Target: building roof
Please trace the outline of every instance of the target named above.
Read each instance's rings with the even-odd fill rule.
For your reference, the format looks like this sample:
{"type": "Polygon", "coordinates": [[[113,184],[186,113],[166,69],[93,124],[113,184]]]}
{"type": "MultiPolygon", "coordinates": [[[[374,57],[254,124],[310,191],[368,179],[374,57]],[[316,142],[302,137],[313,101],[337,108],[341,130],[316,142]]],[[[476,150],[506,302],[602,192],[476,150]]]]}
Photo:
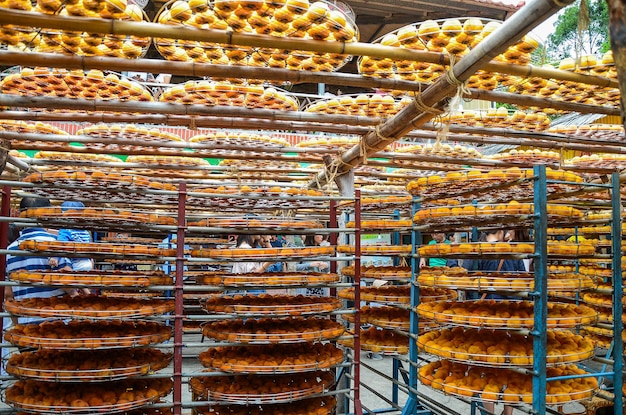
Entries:
{"type": "Polygon", "coordinates": [[[524,5],[525,1],[520,0],[512,5],[510,1],[486,0],[442,0],[435,2],[428,0],[329,0],[340,7],[344,4],[348,5],[356,16],[356,23],[360,32],[360,41],[368,43],[383,35],[408,24],[431,19],[433,20],[457,17],[479,17],[503,21],[524,5]]]}

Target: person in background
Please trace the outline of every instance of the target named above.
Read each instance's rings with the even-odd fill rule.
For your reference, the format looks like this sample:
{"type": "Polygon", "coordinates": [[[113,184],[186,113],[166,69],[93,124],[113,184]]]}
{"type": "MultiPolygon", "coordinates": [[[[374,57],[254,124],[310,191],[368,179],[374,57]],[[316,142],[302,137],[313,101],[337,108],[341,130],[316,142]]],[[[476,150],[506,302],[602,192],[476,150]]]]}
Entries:
{"type": "MultiPolygon", "coordinates": [[[[329,263],[325,261],[303,261],[296,265],[296,271],[300,272],[304,271],[319,272],[329,272],[329,263]]],[[[329,246],[330,244],[327,240],[326,242],[324,235],[315,234],[317,235],[307,235],[304,242],[304,246],[329,246]]]]}
{"type": "MultiPolygon", "coordinates": [[[[274,248],[281,248],[286,245],[286,241],[282,236],[278,235],[269,235],[271,236],[260,237],[260,244],[264,244],[267,245],[267,241],[269,241],[270,246],[274,248]]],[[[282,262],[276,262],[274,263],[268,263],[271,264],[267,266],[265,272],[283,272],[286,268],[286,264],[282,262]]]]}
{"type": "MultiPolygon", "coordinates": [[[[427,266],[432,267],[443,267],[447,265],[447,260],[444,258],[420,258],[420,262],[419,267],[423,268],[427,266]]],[[[433,233],[431,242],[430,240],[428,245],[432,245],[440,243],[444,243],[451,244],[450,240],[446,238],[446,233],[433,233]]]]}
{"type": "MultiPolygon", "coordinates": [[[[506,231],[504,238],[505,242],[509,242],[513,243],[520,242],[528,242],[532,241],[529,230],[525,229],[518,229],[514,230],[510,230],[506,231]]],[[[533,258],[527,258],[522,260],[524,265],[525,271],[530,273],[533,269],[533,258]]]]}
{"type": "MultiPolygon", "coordinates": [[[[241,261],[233,264],[231,272],[235,274],[243,274],[257,272],[261,272],[262,263],[254,261],[246,262],[241,262],[241,261]]],[[[256,245],[255,241],[255,237],[251,235],[238,235],[236,239],[236,248],[247,249],[252,249],[256,245]]]]}
{"type": "MultiPolygon", "coordinates": [[[[48,256],[27,256],[6,254],[6,275],[10,276],[11,273],[24,270],[31,271],[52,271],[59,270],[72,271],[71,261],[67,258],[62,257],[56,258],[53,262],[48,256]]],[[[7,300],[11,299],[20,300],[28,298],[47,298],[66,295],[68,290],[56,287],[34,286],[15,286],[9,291],[5,291],[7,300]]],[[[29,240],[45,242],[56,241],[57,237],[49,232],[42,228],[35,227],[22,229],[18,238],[6,248],[10,251],[17,251],[21,242],[29,240]]],[[[29,197],[24,197],[20,203],[20,211],[32,208],[47,207],[51,206],[50,202],[47,198],[29,197]]],[[[21,318],[17,319],[13,318],[12,320],[14,324],[31,323],[42,320],[39,318],[21,318]]],[[[74,295],[78,293],[77,289],[72,289],[68,291],[74,295]]]]}
{"type": "MultiPolygon", "coordinates": [[[[330,269],[330,264],[326,261],[304,261],[296,264],[296,272],[322,272],[327,273],[330,269]]],[[[328,246],[331,244],[325,239],[325,235],[318,234],[314,235],[307,235],[304,242],[305,246],[328,246]]],[[[296,290],[297,294],[312,295],[327,295],[326,293],[327,289],[323,287],[309,287],[296,290]]]]}
{"type": "MultiPolygon", "coordinates": [[[[272,248],[269,236],[268,237],[257,235],[247,235],[238,235],[237,238],[236,247],[244,249],[261,248],[272,248]]],[[[238,274],[247,273],[252,273],[256,272],[258,273],[267,272],[269,267],[275,263],[271,262],[262,262],[253,261],[249,262],[236,262],[232,268],[232,273],[238,274]]]]}
{"type": "MultiPolygon", "coordinates": [[[[19,228],[13,224],[10,224],[8,228],[7,241],[7,246],[9,246],[15,241],[19,238],[20,234],[19,228]]],[[[6,286],[4,289],[5,299],[13,299],[13,291],[11,286],[6,286]]]]}
{"type": "MultiPolygon", "coordinates": [[[[9,247],[20,235],[20,231],[14,224],[10,224],[8,228],[7,241],[9,247]]],[[[9,328],[13,325],[18,324],[18,320],[15,316],[10,318],[3,318],[3,329],[9,328]]],[[[11,286],[5,286],[4,289],[5,299],[13,299],[13,291],[11,286]]],[[[7,359],[12,352],[11,348],[5,347],[2,350],[1,356],[3,360],[7,359]]],[[[0,375],[7,375],[4,365],[0,368],[0,375]]]]}
{"type": "MultiPolygon", "coordinates": [[[[133,263],[116,262],[117,261],[112,264],[113,270],[128,271],[137,271],[138,269],[137,264],[133,263]]],[[[131,233],[116,233],[111,235],[111,241],[115,243],[128,243],[129,238],[133,238],[131,233]]]]}
{"type": "Polygon", "coordinates": [[[146,82],[147,86],[150,90],[151,91],[154,98],[158,99],[162,93],[163,92],[163,88],[161,86],[157,85],[159,83],[153,74],[149,73],[147,75],[146,82]]]}
{"type": "Polygon", "coordinates": [[[283,235],[273,235],[271,236],[270,237],[270,242],[273,248],[274,247],[283,247],[287,245],[287,242],[283,235]]]}
{"type": "MultiPolygon", "coordinates": [[[[234,274],[259,273],[268,272],[272,265],[276,265],[272,262],[264,262],[256,261],[242,262],[244,261],[234,263],[231,272],[234,274]]],[[[247,235],[238,235],[237,238],[236,247],[241,249],[264,248],[272,248],[269,236],[268,237],[257,235],[247,235]]],[[[255,294],[264,293],[266,290],[246,290],[247,293],[255,294]]]]}
{"type": "MultiPolygon", "coordinates": [[[[89,243],[93,241],[91,233],[85,230],[69,229],[60,229],[57,236],[57,240],[62,241],[85,243],[89,243]]],[[[73,271],[91,271],[94,267],[94,261],[90,258],[72,258],[71,261],[73,271]]],[[[69,210],[80,210],[85,208],[84,203],[77,201],[66,201],[61,204],[62,211],[66,212],[69,210]]]]}
{"type": "MultiPolygon", "coordinates": [[[[27,256],[6,254],[6,276],[17,271],[72,271],[71,262],[67,257],[53,258],[45,256],[27,256]]],[[[41,298],[60,297],[67,294],[76,295],[90,292],[86,289],[49,287],[29,285],[30,286],[19,286],[5,287],[5,300],[21,300],[29,298],[41,298]]],[[[21,242],[29,240],[44,242],[56,241],[58,237],[42,228],[23,228],[19,236],[6,248],[10,251],[17,251],[21,242]]],[[[50,201],[46,198],[26,197],[20,201],[20,212],[31,208],[50,207],[50,201]]],[[[11,325],[24,324],[36,324],[45,320],[40,317],[19,317],[11,316],[11,319],[3,319],[3,329],[8,329],[11,325]]],[[[2,348],[2,359],[6,358],[11,352],[11,348],[2,348]]],[[[6,374],[3,364],[2,375],[6,374]]]]}
{"type": "Polygon", "coordinates": [[[304,247],[305,245],[304,240],[305,242],[306,236],[304,235],[294,235],[294,246],[297,247],[304,247]]]}
{"type": "MultiPolygon", "coordinates": [[[[469,271],[509,272],[525,272],[525,267],[523,261],[518,259],[512,259],[482,258],[484,259],[466,260],[463,261],[463,266],[469,271]]],[[[501,229],[499,230],[492,230],[481,235],[478,242],[492,242],[490,243],[504,242],[505,235],[505,231],[501,229]]]]}

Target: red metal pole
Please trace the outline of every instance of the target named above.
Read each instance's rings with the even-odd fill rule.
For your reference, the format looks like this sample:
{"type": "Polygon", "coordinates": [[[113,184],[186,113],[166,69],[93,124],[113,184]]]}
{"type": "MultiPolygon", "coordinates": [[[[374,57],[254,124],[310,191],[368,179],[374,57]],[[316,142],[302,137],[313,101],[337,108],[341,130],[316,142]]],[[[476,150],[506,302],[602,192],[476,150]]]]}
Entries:
{"type": "Polygon", "coordinates": [[[361,325],[360,287],[361,269],[361,208],[360,189],[355,190],[355,220],[355,249],[354,272],[354,287],[355,285],[354,306],[356,311],[354,321],[354,328],[355,334],[353,351],[354,355],[354,415],[363,415],[362,405],[360,398],[360,365],[361,343],[360,335],[361,325]]]}
{"type": "Polygon", "coordinates": [[[174,415],[182,415],[182,364],[183,360],[182,356],[183,342],[183,287],[184,265],[185,260],[184,253],[184,249],[185,243],[184,238],[186,226],[186,183],[181,182],[179,185],[178,200],[178,220],[176,250],[177,249],[174,292],[175,302],[174,335],[174,369],[173,378],[174,382],[173,401],[173,405],[174,415]]]}

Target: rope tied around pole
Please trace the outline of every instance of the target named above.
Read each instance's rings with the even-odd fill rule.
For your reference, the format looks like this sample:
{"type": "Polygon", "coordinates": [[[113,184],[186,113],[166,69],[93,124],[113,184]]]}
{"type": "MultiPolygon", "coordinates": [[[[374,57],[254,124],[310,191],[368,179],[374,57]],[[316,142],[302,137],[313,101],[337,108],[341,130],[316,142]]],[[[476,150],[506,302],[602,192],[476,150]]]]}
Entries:
{"type": "Polygon", "coordinates": [[[447,113],[451,114],[458,111],[460,109],[462,100],[464,95],[469,95],[470,93],[466,83],[461,81],[457,79],[454,73],[455,55],[448,52],[449,62],[449,69],[445,73],[445,78],[448,83],[453,86],[457,86],[457,92],[451,100],[447,108],[447,113]]]}
{"type": "MultiPolygon", "coordinates": [[[[336,158],[340,162],[338,163],[333,162],[333,164],[325,169],[325,173],[326,181],[328,184],[333,183],[338,175],[339,167],[340,167],[342,163],[348,165],[343,161],[341,157],[336,158]]],[[[318,185],[319,189],[323,189],[322,188],[319,184],[319,182],[316,178],[318,185]]]]}
{"type": "Polygon", "coordinates": [[[368,146],[365,138],[369,133],[373,132],[379,140],[384,141],[393,141],[393,139],[389,137],[384,136],[380,131],[382,124],[378,124],[373,131],[370,127],[368,134],[364,135],[359,142],[359,155],[361,156],[363,164],[367,165],[368,161],[367,159],[368,155],[368,151],[374,148],[368,146]]]}
{"type": "Polygon", "coordinates": [[[434,114],[435,116],[439,116],[445,112],[435,107],[430,107],[428,106],[422,101],[421,96],[421,91],[418,93],[414,91],[413,94],[413,103],[417,110],[421,111],[423,113],[427,113],[434,114]]]}
{"type": "MultiPolygon", "coordinates": [[[[361,156],[363,164],[366,165],[367,163],[367,145],[365,141],[365,136],[362,136],[360,140],[359,141],[359,155],[361,156]]],[[[372,131],[370,128],[370,132],[372,131]]]]}
{"type": "Polygon", "coordinates": [[[379,139],[382,141],[394,141],[392,137],[389,137],[383,136],[381,132],[380,131],[382,124],[380,124],[375,127],[375,133],[378,139],[379,139]]]}
{"type": "MultiPolygon", "coordinates": [[[[322,188],[322,187],[319,180],[319,175],[317,174],[316,173],[314,178],[316,186],[316,187],[321,190],[322,188]]],[[[326,175],[327,174],[326,170],[324,170],[324,174],[326,175]]]]}

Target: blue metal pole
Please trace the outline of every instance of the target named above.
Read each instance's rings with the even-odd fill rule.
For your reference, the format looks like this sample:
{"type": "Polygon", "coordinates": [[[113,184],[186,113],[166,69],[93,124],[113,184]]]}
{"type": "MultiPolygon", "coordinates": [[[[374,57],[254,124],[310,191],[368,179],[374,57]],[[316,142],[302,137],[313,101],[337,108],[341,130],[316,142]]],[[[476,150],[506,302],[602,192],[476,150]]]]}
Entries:
{"type": "Polygon", "coordinates": [[[581,374],[569,375],[559,376],[548,378],[547,377],[547,381],[555,381],[560,380],[577,379],[595,377],[608,376],[613,375],[613,372],[601,372],[599,373],[591,373],[581,374]]]}
{"type": "MultiPolygon", "coordinates": [[[[398,360],[394,358],[392,360],[392,376],[395,381],[399,381],[399,376],[400,364],[398,360]]],[[[399,389],[398,385],[394,382],[392,386],[392,401],[394,404],[398,404],[399,398],[399,389]]]]}
{"type": "Polygon", "coordinates": [[[534,327],[531,333],[533,337],[533,369],[534,373],[532,385],[533,397],[532,406],[535,414],[546,414],[546,366],[547,344],[547,277],[548,273],[547,256],[547,190],[546,167],[538,164],[534,169],[534,232],[535,236],[534,241],[535,245],[534,260],[534,301],[534,327]]]}
{"type": "MultiPolygon", "coordinates": [[[[412,252],[411,259],[411,267],[412,271],[411,282],[411,300],[410,331],[411,334],[418,335],[418,316],[415,310],[419,303],[419,288],[416,282],[419,262],[416,256],[418,243],[421,243],[421,232],[412,229],[411,236],[412,252]]],[[[416,413],[417,409],[417,397],[414,391],[417,390],[418,381],[417,376],[417,369],[415,365],[418,361],[418,350],[415,338],[409,337],[409,361],[414,364],[409,364],[409,395],[406,403],[402,411],[402,415],[412,415],[416,413]]],[[[413,197],[411,218],[413,218],[419,207],[417,200],[413,197]]]]}
{"type": "Polygon", "coordinates": [[[622,264],[622,228],[620,184],[620,178],[618,173],[612,173],[612,189],[611,193],[612,207],[612,250],[613,258],[612,262],[613,270],[613,328],[614,332],[613,341],[613,356],[614,364],[613,368],[614,402],[614,415],[623,415],[623,394],[622,390],[623,380],[623,341],[622,337],[623,325],[622,319],[623,309],[622,301],[623,295],[622,264]]]}
{"type": "MultiPolygon", "coordinates": [[[[344,396],[343,409],[344,407],[344,413],[348,413],[350,406],[351,402],[350,398],[351,397],[346,394],[344,396]]],[[[343,243],[347,245],[351,244],[350,243],[350,233],[345,233],[343,243]]],[[[347,211],[343,213],[344,219],[344,224],[350,221],[350,215],[347,211]]],[[[348,303],[348,307],[350,307],[349,301],[348,303]]],[[[357,225],[355,221],[355,226],[359,225],[358,224],[357,225]]],[[[351,282],[354,282],[353,278],[351,282]]],[[[355,234],[355,239],[356,237],[356,232],[355,234]]],[[[355,387],[357,387],[356,384],[355,387]]],[[[355,203],[356,205],[356,200],[355,203]]],[[[352,352],[355,353],[357,352],[352,352]]]]}

